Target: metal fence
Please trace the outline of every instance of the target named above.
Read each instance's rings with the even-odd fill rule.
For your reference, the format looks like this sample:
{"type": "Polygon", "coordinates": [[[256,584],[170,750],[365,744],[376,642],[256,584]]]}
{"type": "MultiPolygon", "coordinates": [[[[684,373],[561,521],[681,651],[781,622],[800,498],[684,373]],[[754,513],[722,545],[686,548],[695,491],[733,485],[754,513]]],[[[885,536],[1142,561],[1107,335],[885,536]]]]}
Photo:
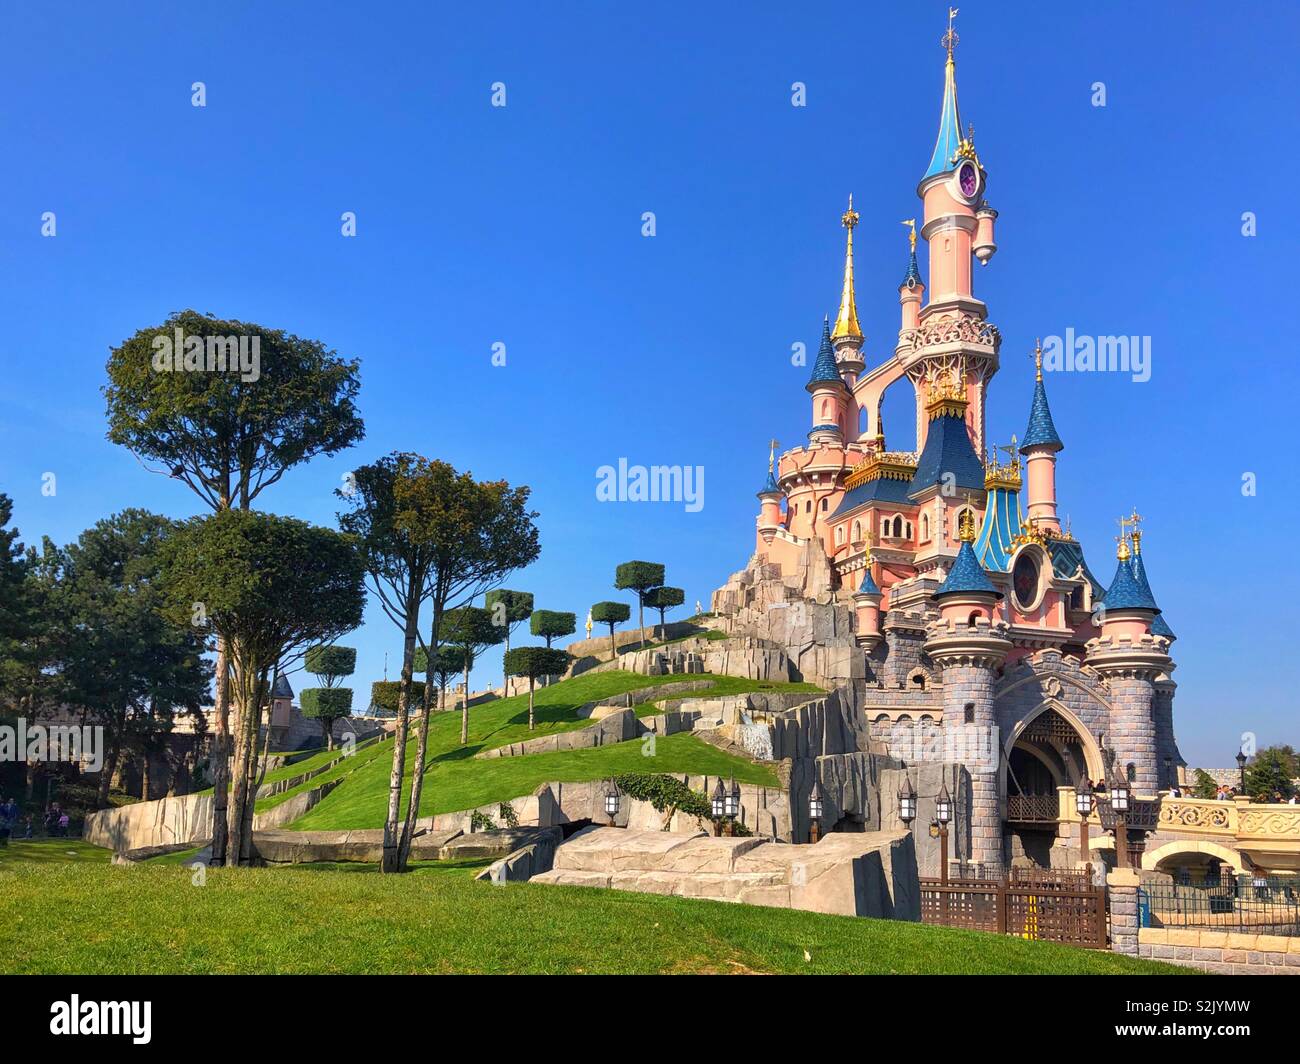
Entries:
{"type": "Polygon", "coordinates": [[[1005,878],[949,879],[946,883],[934,878],[921,878],[921,918],[924,923],[999,933],[1102,950],[1107,947],[1105,891],[1088,886],[1084,875],[1044,872],[1033,881],[1020,869],[1005,878]]]}
{"type": "Polygon", "coordinates": [[[1139,892],[1139,917],[1141,926],[1159,928],[1202,928],[1283,935],[1300,935],[1300,881],[1286,878],[1274,878],[1258,881],[1249,876],[1208,877],[1194,881],[1186,877],[1144,883],[1139,892]]]}

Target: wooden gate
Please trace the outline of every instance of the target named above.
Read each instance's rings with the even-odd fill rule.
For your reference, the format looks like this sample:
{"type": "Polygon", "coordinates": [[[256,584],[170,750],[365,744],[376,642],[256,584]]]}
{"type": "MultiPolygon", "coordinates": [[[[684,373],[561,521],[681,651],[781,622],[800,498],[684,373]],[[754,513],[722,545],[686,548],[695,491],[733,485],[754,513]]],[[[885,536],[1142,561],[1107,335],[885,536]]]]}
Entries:
{"type": "Polygon", "coordinates": [[[1015,869],[1009,878],[953,878],[944,883],[935,878],[921,878],[921,920],[929,924],[992,932],[1095,949],[1107,949],[1107,913],[1104,889],[1093,887],[1085,875],[1042,871],[1026,874],[1015,869]]]}

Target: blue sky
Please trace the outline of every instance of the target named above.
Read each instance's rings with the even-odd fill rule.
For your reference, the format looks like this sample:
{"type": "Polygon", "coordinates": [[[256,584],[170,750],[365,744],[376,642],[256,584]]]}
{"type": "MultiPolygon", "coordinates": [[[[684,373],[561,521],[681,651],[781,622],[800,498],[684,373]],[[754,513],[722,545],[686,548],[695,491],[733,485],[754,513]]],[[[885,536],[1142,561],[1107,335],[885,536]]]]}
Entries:
{"type": "MultiPolygon", "coordinates": [[[[796,444],[808,429],[807,371],[789,365],[792,343],[814,343],[839,294],[845,196],[856,195],[859,311],[872,367],[892,350],[907,243],[897,220],[919,213],[914,189],[933,148],[942,83],[944,4],[495,4],[487,5],[191,5],[9,4],[0,18],[0,312],[0,480],[25,540],[70,540],[95,520],[130,504],[184,517],[200,508],[184,487],[148,473],[104,437],[103,368],[109,346],[185,307],[284,328],[360,358],[367,439],[354,451],[296,469],[261,497],[265,508],[333,524],[336,486],[350,467],[399,447],[534,488],[544,551],[511,585],[536,592],[539,607],[577,611],[611,596],[614,564],[635,557],[662,561],[693,603],[746,563],[769,437],[796,444]],[[597,503],[596,468],[618,462],[703,465],[706,505],[597,503]],[[341,212],[356,211],[358,236],[340,236],[341,212]],[[57,237],[39,235],[43,211],[56,212],[57,237]],[[192,82],[206,82],[207,107],[191,107],[192,82]],[[790,106],[794,81],[807,84],[807,107],[790,106]],[[505,83],[507,107],[490,106],[492,83],[505,83]],[[643,211],[656,213],[657,236],[641,236],[643,211]],[[57,496],[40,494],[44,472],[57,474],[57,496]],[[491,366],[492,344],[506,344],[507,366],[491,366]]],[[[1178,640],[1177,731],[1193,764],[1230,764],[1241,731],[1295,743],[1296,694],[1282,663],[1294,656],[1296,491],[1294,293],[1297,67],[1286,58],[1300,31],[1293,5],[1057,5],[961,3],[958,81],[963,120],[973,123],[999,219],[999,254],[975,281],[1005,339],[989,408],[993,436],[1024,432],[1032,384],[1029,356],[1036,334],[1141,334],[1153,338],[1150,382],[1107,373],[1052,375],[1047,385],[1065,449],[1057,472],[1061,504],[1102,579],[1112,575],[1116,516],[1136,506],[1145,516],[1147,571],[1178,640]],[[1244,211],[1256,212],[1258,236],[1241,235],[1244,211]],[[1107,107],[1091,106],[1095,81],[1106,83],[1107,107]],[[1244,472],[1257,474],[1258,494],[1242,496],[1244,472]]],[[[359,634],[358,698],[397,656],[397,633],[375,608],[359,634]]],[[[891,446],[911,444],[910,415],[898,401],[885,409],[891,446]]]]}

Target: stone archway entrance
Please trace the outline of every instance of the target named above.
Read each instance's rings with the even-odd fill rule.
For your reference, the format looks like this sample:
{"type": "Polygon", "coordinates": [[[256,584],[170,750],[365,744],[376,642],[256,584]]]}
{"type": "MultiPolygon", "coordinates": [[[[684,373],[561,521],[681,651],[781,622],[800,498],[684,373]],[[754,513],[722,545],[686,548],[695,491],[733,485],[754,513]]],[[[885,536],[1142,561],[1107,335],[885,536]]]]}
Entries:
{"type": "Polygon", "coordinates": [[[1101,753],[1092,737],[1073,715],[1057,702],[1044,703],[1015,727],[1004,743],[1001,778],[1001,792],[1004,796],[1004,821],[1009,839],[1011,863],[1051,867],[1051,847],[1057,842],[1059,821],[1059,788],[1074,786],[1082,776],[1097,780],[1104,774],[1101,753]]]}

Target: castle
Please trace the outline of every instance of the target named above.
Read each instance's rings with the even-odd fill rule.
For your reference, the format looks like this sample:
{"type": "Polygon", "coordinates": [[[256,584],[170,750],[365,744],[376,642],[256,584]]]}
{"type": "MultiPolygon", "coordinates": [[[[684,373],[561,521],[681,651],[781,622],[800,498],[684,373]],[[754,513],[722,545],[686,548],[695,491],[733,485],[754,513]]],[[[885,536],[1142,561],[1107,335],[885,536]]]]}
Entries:
{"type": "Polygon", "coordinates": [[[1054,813],[1057,788],[1104,777],[1107,753],[1138,795],[1152,795],[1174,783],[1184,766],[1173,735],[1172,632],[1162,617],[1145,573],[1138,514],[1122,519],[1114,574],[1105,586],[1089,567],[1081,545],[1059,518],[1055,466],[1065,446],[1053,423],[1039,352],[1026,432],[1008,448],[991,448],[984,406],[1003,340],[973,288],[974,260],[986,266],[997,249],[987,173],[958,109],[953,29],[949,19],[938,139],[918,187],[927,270],[918,261],[916,222],[911,219],[911,252],[898,293],[901,326],[891,355],[869,368],[856,308],[853,235],[859,216],[849,201],[843,283],[837,316],[826,320],[810,379],[811,425],[805,445],[769,455],[751,562],[713,597],[730,633],[785,648],[793,674],[850,691],[854,709],[884,753],[915,761],[918,735],[927,735],[968,772],[969,834],[961,856],[996,869],[1025,854],[1047,863],[1052,838],[1035,836],[1035,798],[1054,813]],[[906,378],[915,395],[917,451],[889,451],[881,414],[885,390],[906,378]]]}

